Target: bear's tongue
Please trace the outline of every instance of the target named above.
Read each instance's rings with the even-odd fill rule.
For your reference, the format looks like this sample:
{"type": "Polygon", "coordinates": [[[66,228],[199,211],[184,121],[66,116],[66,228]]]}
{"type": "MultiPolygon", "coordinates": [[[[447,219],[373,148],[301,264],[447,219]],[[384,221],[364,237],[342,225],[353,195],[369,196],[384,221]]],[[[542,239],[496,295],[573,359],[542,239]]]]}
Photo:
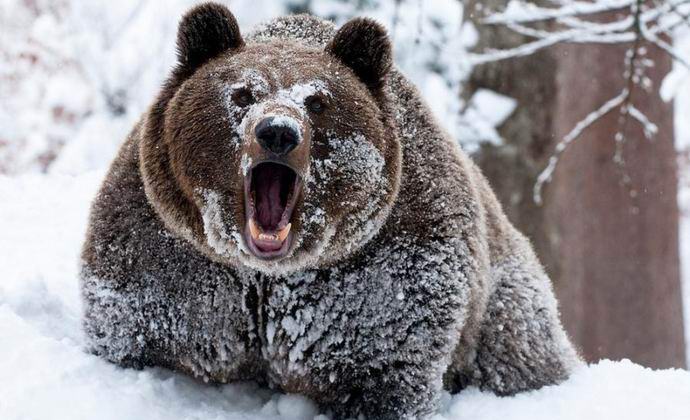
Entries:
{"type": "Polygon", "coordinates": [[[256,216],[256,220],[263,230],[268,231],[273,231],[277,229],[287,205],[288,197],[293,185],[295,177],[294,172],[290,169],[282,165],[270,163],[266,163],[258,166],[252,171],[254,178],[252,182],[254,193],[256,216]]]}

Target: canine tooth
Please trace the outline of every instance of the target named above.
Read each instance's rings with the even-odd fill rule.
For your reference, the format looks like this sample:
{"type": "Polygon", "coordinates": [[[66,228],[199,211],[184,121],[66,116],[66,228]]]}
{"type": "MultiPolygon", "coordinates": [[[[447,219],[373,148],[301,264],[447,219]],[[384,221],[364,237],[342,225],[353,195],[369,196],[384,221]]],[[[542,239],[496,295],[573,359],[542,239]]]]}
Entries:
{"type": "Polygon", "coordinates": [[[262,234],[254,219],[250,217],[249,223],[249,227],[251,236],[255,239],[259,238],[262,234]]]}
{"type": "Polygon", "coordinates": [[[284,228],[277,232],[277,237],[280,242],[286,241],[285,240],[290,232],[291,226],[291,222],[284,227],[284,228]]]}

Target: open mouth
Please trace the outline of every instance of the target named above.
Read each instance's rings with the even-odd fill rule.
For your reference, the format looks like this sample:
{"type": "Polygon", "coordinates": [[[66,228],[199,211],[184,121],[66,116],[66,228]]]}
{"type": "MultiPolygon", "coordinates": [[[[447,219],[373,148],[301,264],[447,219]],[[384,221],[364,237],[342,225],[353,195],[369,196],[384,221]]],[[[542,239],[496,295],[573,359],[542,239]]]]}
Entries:
{"type": "Polygon", "coordinates": [[[301,186],[300,178],[295,171],[283,164],[272,162],[263,162],[253,167],[246,176],[244,185],[246,222],[245,239],[250,250],[255,256],[264,259],[272,259],[279,258],[287,254],[293,236],[291,219],[301,186]]]}

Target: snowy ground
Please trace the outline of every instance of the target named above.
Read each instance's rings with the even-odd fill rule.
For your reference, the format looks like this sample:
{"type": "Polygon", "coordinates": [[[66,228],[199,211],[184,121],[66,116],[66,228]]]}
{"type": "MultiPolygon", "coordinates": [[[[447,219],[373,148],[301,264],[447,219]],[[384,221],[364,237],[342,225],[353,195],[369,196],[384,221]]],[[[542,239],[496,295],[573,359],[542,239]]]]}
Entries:
{"type": "MultiPolygon", "coordinates": [[[[161,369],[133,370],[121,369],[83,351],[77,273],[78,254],[85,230],[89,203],[99,184],[103,172],[94,172],[76,176],[24,175],[12,178],[0,176],[0,233],[0,386],[0,420],[89,419],[288,419],[323,420],[313,403],[299,396],[278,394],[251,384],[238,384],[216,387],[199,383],[187,377],[161,369]]],[[[653,371],[627,361],[617,362],[603,361],[578,371],[565,384],[510,398],[501,398],[472,389],[453,396],[447,395],[444,406],[433,419],[589,419],[688,419],[690,397],[690,372],[682,370],[653,371]]]]}

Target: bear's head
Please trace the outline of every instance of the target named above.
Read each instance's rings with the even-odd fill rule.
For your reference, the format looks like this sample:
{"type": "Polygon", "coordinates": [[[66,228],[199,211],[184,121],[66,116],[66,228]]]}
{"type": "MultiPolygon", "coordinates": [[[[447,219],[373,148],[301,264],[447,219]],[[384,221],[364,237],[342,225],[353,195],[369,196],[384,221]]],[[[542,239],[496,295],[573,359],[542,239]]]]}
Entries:
{"type": "MultiPolygon", "coordinates": [[[[349,256],[371,239],[383,224],[396,198],[401,176],[401,150],[385,78],[391,66],[391,45],[383,27],[368,19],[353,19],[336,32],[325,46],[316,47],[303,42],[274,38],[245,43],[233,15],[223,6],[206,3],[189,11],[180,23],[178,35],[178,63],[145,121],[140,147],[140,166],[148,199],[169,230],[187,240],[216,261],[235,266],[247,266],[267,273],[282,274],[322,266],[349,256]]],[[[320,24],[313,18],[295,17],[320,24]]]]}

